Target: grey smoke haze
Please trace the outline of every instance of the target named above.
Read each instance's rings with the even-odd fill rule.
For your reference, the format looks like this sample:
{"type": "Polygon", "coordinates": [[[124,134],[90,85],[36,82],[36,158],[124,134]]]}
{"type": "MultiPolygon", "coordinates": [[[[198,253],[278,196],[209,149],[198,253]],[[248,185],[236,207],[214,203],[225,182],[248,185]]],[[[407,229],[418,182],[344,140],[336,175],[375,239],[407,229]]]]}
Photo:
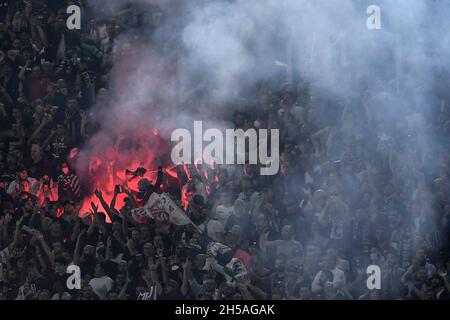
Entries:
{"type": "MultiPolygon", "coordinates": [[[[173,37],[180,36],[184,47],[182,63],[184,80],[188,82],[194,70],[216,86],[223,95],[232,95],[242,84],[240,80],[247,82],[269,77],[274,71],[280,68],[273,65],[276,58],[287,64],[286,47],[290,45],[301,47],[298,57],[302,68],[293,72],[301,71],[305,77],[319,82],[338,78],[337,69],[332,62],[337,62],[366,77],[369,82],[384,71],[373,67],[379,65],[386,49],[396,50],[395,43],[400,42],[403,53],[403,63],[425,68],[425,55],[431,49],[444,53],[449,39],[445,27],[449,25],[445,13],[449,8],[444,1],[375,0],[371,1],[335,0],[319,1],[301,0],[210,0],[176,1],[137,0],[130,3],[150,4],[159,2],[162,8],[167,10],[165,25],[160,30],[165,36],[173,37]],[[366,8],[371,4],[380,5],[382,12],[382,31],[368,31],[366,27],[366,8]],[[172,15],[174,9],[181,15],[172,15]],[[339,57],[341,51],[345,53],[343,58],[339,57]]],[[[103,11],[118,12],[130,1],[116,0],[100,3],[103,11]]],[[[390,63],[385,68],[396,67],[390,63]]],[[[187,86],[195,85],[189,82],[187,86]]]]}
{"type": "MultiPolygon", "coordinates": [[[[203,83],[216,89],[214,96],[227,99],[233,98],[243,88],[249,88],[259,80],[285,73],[285,68],[274,63],[278,61],[289,65],[287,47],[292,48],[294,65],[292,71],[295,80],[299,75],[311,81],[317,86],[327,88],[343,96],[351,94],[362,81],[373,85],[379,78],[389,76],[393,79],[405,68],[414,68],[414,76],[428,81],[431,77],[430,60],[430,48],[437,53],[446,53],[448,36],[445,31],[448,24],[444,11],[448,8],[444,1],[378,0],[374,1],[330,0],[325,1],[295,0],[216,0],[170,1],[138,0],[131,3],[147,4],[158,3],[167,13],[162,27],[157,30],[161,37],[169,37],[183,47],[177,71],[181,81],[181,88],[187,91],[203,83]],[[366,29],[366,7],[371,4],[380,5],[382,12],[382,30],[370,31],[366,29]],[[395,56],[401,54],[401,65],[396,70],[395,56]],[[440,9],[432,12],[433,5],[440,9]]],[[[146,100],[152,91],[139,92],[135,86],[152,87],[148,69],[154,69],[154,61],[145,57],[146,46],[142,46],[142,54],[139,63],[141,71],[128,70],[129,90],[124,90],[121,98],[146,100]]],[[[103,11],[119,12],[128,1],[117,0],[100,3],[103,11]]],[[[119,48],[128,38],[124,35],[115,45],[119,48]]],[[[119,70],[121,78],[126,70],[119,70]]],[[[121,57],[114,61],[120,65],[121,57]]]]}
{"type": "MultiPolygon", "coordinates": [[[[432,131],[436,109],[440,102],[433,99],[439,91],[444,95],[449,86],[436,82],[436,72],[449,73],[443,66],[450,51],[450,5],[447,0],[171,0],[102,1],[92,1],[99,15],[116,15],[131,2],[144,6],[159,3],[164,13],[160,26],[155,30],[147,24],[133,29],[117,38],[114,45],[110,86],[111,102],[107,109],[99,103],[94,110],[103,127],[87,144],[81,152],[77,166],[79,170],[86,168],[93,155],[105,155],[118,135],[124,134],[134,142],[144,130],[156,127],[168,141],[173,129],[183,127],[190,128],[195,120],[203,120],[210,128],[232,128],[230,108],[240,104],[244,109],[255,104],[255,87],[260,80],[267,80],[277,88],[284,82],[293,81],[294,88],[301,79],[310,85],[311,100],[308,109],[316,111],[318,128],[328,128],[331,134],[325,143],[325,157],[328,162],[340,161],[345,168],[345,152],[362,157],[361,162],[369,168],[354,170],[344,168],[338,179],[346,186],[337,192],[345,201],[352,202],[349,214],[353,218],[363,211],[363,220],[373,224],[373,216],[383,209],[381,204],[375,209],[374,201],[384,202],[386,186],[394,185],[402,199],[394,203],[402,208],[390,208],[389,214],[398,209],[412,226],[414,219],[430,220],[430,224],[423,223],[420,228],[434,230],[429,217],[434,202],[424,191],[425,178],[436,177],[442,151],[432,131]],[[382,30],[367,30],[367,7],[373,4],[381,7],[382,30]],[[372,194],[367,177],[372,173],[378,190],[372,194]],[[147,40],[152,32],[152,42],[147,40]]],[[[300,181],[290,190],[300,201],[303,187],[300,181]]],[[[125,168],[134,163],[127,152],[121,155],[125,168]]],[[[325,165],[313,163],[313,168],[326,172],[325,165]]],[[[326,193],[335,192],[329,184],[326,193]]]]}
{"type": "MultiPolygon", "coordinates": [[[[193,69],[199,68],[208,75],[226,96],[233,93],[243,84],[238,80],[249,81],[268,77],[274,70],[274,60],[277,58],[283,62],[288,63],[285,52],[288,45],[299,48],[294,58],[300,60],[300,68],[293,73],[301,72],[304,77],[312,80],[320,86],[324,85],[344,95],[362,79],[370,83],[375,82],[378,77],[395,70],[394,60],[388,60],[387,53],[395,54],[397,41],[401,46],[404,65],[420,66],[417,75],[424,76],[428,73],[425,54],[429,48],[438,48],[446,34],[444,30],[436,27],[440,24],[430,15],[430,1],[421,0],[417,1],[343,1],[339,0],[319,1],[297,0],[238,0],[236,1],[208,1],[197,7],[193,5],[189,21],[183,31],[183,41],[188,50],[185,64],[193,69]],[[369,4],[378,4],[382,11],[382,31],[369,31],[366,27],[366,9],[369,4]],[[342,70],[360,77],[347,79],[342,70]],[[434,20],[436,26],[432,31],[426,23],[434,20]],[[334,85],[339,78],[339,87],[334,85]]],[[[440,7],[445,7],[442,1],[440,7]]]]}
{"type": "MultiPolygon", "coordinates": [[[[448,52],[449,43],[447,14],[450,10],[446,1],[408,0],[386,0],[362,1],[340,0],[277,0],[159,1],[165,15],[153,38],[167,44],[156,54],[150,45],[132,46],[133,56],[115,54],[111,92],[114,98],[109,118],[103,122],[103,134],[112,135],[120,128],[134,129],[141,126],[156,126],[168,134],[177,125],[187,125],[195,120],[208,119],[218,127],[226,127],[216,109],[248,92],[258,81],[275,78],[283,81],[305,79],[311,83],[312,92],[322,92],[313,98],[320,105],[323,101],[322,93],[328,92],[345,106],[362,111],[362,105],[352,105],[352,101],[369,89],[380,88],[382,79],[386,91],[403,93],[398,99],[378,97],[367,106],[374,115],[378,134],[385,134],[391,139],[406,139],[411,130],[420,134],[411,143],[411,147],[419,150],[422,154],[426,152],[429,138],[424,122],[412,120],[409,127],[396,121],[418,110],[426,117],[430,110],[428,92],[434,73],[433,63],[448,52]],[[371,31],[366,28],[367,7],[373,3],[381,7],[382,29],[371,31]],[[188,105],[187,92],[197,88],[209,88],[209,97],[202,104],[188,105]],[[165,62],[177,61],[175,70],[169,71],[163,66],[165,62]],[[178,50],[175,57],[173,47],[178,50]]],[[[110,12],[119,12],[127,2],[115,0],[102,3],[102,10],[108,8],[110,12]]],[[[115,43],[115,53],[128,44],[134,36],[131,32],[121,36],[115,43]]],[[[330,111],[317,115],[323,126],[337,123],[330,111]]],[[[132,2],[147,5],[158,1],[142,0],[132,2]]],[[[98,146],[95,137],[91,143],[92,148],[98,146]]],[[[149,30],[143,28],[138,30],[144,34],[149,30]]],[[[340,158],[339,153],[330,157],[340,158]]]]}

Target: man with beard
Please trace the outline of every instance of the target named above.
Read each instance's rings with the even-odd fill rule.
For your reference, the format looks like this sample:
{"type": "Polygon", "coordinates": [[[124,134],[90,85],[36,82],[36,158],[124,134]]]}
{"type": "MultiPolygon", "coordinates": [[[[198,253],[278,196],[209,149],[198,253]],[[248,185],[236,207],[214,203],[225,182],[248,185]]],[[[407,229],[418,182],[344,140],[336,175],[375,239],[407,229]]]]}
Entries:
{"type": "Polygon", "coordinates": [[[39,180],[45,175],[51,173],[51,165],[49,159],[46,158],[42,151],[41,147],[37,144],[33,144],[31,147],[29,159],[26,160],[26,166],[29,170],[30,175],[39,180]]]}
{"type": "Polygon", "coordinates": [[[431,277],[430,283],[431,281],[431,287],[434,293],[437,300],[450,300],[450,292],[445,288],[444,281],[440,275],[436,273],[431,277]]]}

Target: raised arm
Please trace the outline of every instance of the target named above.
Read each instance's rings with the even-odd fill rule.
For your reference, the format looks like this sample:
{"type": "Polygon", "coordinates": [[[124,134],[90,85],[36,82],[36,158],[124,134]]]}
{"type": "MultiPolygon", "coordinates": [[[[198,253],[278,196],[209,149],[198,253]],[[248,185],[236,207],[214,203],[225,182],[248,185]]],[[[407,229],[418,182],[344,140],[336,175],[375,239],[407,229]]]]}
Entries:
{"type": "Polygon", "coordinates": [[[192,276],[191,269],[192,263],[189,257],[188,256],[185,263],[183,263],[183,276],[181,289],[181,293],[184,297],[185,296],[188,294],[189,286],[189,280],[192,276]]]}
{"type": "Polygon", "coordinates": [[[160,188],[160,186],[163,180],[163,175],[164,177],[162,166],[158,166],[158,170],[156,182],[155,181],[154,187],[151,193],[156,192],[158,192],[160,188]]]}
{"type": "Polygon", "coordinates": [[[44,118],[38,127],[34,131],[29,139],[28,138],[27,144],[31,144],[36,138],[37,136],[42,130],[51,120],[51,118],[48,118],[44,117],[44,118]]]}
{"type": "Polygon", "coordinates": [[[91,204],[92,212],[94,220],[93,222],[97,227],[97,228],[101,230],[103,234],[107,234],[108,232],[108,231],[105,226],[103,221],[100,221],[99,217],[98,216],[98,206],[96,206],[92,201],[91,204]]]}
{"type": "Polygon", "coordinates": [[[126,298],[126,294],[128,287],[131,282],[130,278],[129,280],[128,272],[127,274],[126,281],[122,288],[121,289],[118,296],[119,299],[123,299],[126,298]]]}
{"type": "Polygon", "coordinates": [[[50,133],[47,137],[42,144],[42,148],[44,148],[45,149],[50,142],[53,137],[54,137],[56,133],[56,129],[52,129],[50,133]]]}
{"type": "Polygon", "coordinates": [[[266,233],[261,234],[260,241],[260,246],[263,248],[272,248],[276,245],[276,241],[269,241],[268,238],[269,233],[268,232],[266,233]]]}
{"type": "Polygon", "coordinates": [[[30,61],[27,61],[25,65],[26,66],[21,67],[21,69],[18,75],[19,80],[24,81],[26,81],[26,77],[25,74],[28,67],[29,69],[30,65],[30,61]]]}
{"type": "Polygon", "coordinates": [[[105,258],[108,262],[108,260],[112,260],[113,256],[111,246],[112,248],[112,241],[111,237],[108,237],[107,240],[106,250],[106,254],[105,258]]]}
{"type": "Polygon", "coordinates": [[[151,280],[154,285],[156,285],[157,295],[159,296],[162,292],[162,287],[157,270],[158,268],[158,264],[154,262],[152,257],[151,256],[148,260],[148,264],[149,270],[148,270],[150,277],[151,280]]]}
{"type": "Polygon", "coordinates": [[[24,219],[24,216],[22,216],[16,223],[16,225],[14,237],[13,241],[8,247],[8,251],[11,252],[16,246],[18,242],[20,231],[21,225],[24,219]]]}
{"type": "Polygon", "coordinates": [[[38,49],[48,48],[48,39],[47,35],[42,27],[38,21],[35,25],[35,28],[40,39],[42,46],[43,47],[38,49]]]}
{"type": "Polygon", "coordinates": [[[163,255],[163,251],[162,249],[158,249],[159,253],[158,252],[159,257],[158,260],[161,267],[161,275],[162,283],[166,285],[169,279],[168,272],[168,265],[167,267],[166,259],[163,255]]]}
{"type": "Polygon", "coordinates": [[[39,231],[35,229],[33,231],[33,235],[37,238],[40,243],[42,248],[44,252],[47,256],[49,260],[52,268],[53,266],[54,268],[54,256],[44,238],[42,233],[39,231]]]}
{"type": "Polygon", "coordinates": [[[71,240],[72,242],[76,241],[78,236],[80,232],[81,219],[78,217],[74,226],[72,229],[71,240]]]}
{"type": "Polygon", "coordinates": [[[41,267],[41,271],[42,273],[46,273],[48,269],[47,263],[46,262],[41,252],[39,245],[36,245],[35,250],[36,248],[36,256],[38,259],[41,267]]]}
{"type": "Polygon", "coordinates": [[[130,255],[131,256],[135,256],[137,253],[135,246],[135,245],[132,239],[128,238],[127,237],[127,241],[126,246],[130,255]]]}
{"type": "Polygon", "coordinates": [[[81,241],[81,240],[83,236],[86,232],[84,228],[79,234],[77,238],[76,246],[75,247],[73,259],[73,263],[76,265],[79,265],[80,259],[81,241]]]}
{"type": "Polygon", "coordinates": [[[136,200],[130,190],[124,185],[122,185],[121,188],[123,193],[125,193],[130,201],[130,202],[134,209],[139,207],[136,201],[136,200]]]}

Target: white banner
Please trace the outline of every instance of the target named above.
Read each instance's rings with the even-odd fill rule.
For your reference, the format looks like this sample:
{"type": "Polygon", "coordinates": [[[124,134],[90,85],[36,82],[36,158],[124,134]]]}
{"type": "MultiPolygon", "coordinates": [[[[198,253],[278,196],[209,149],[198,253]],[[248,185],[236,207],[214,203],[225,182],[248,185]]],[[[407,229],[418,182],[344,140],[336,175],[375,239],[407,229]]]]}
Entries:
{"type": "Polygon", "coordinates": [[[134,216],[140,217],[144,216],[149,217],[157,221],[164,222],[170,222],[176,225],[184,225],[191,224],[192,222],[184,211],[175,204],[168,194],[164,193],[160,195],[154,192],[150,197],[145,206],[141,208],[135,209],[131,211],[134,216]]]}
{"type": "Polygon", "coordinates": [[[175,204],[168,194],[164,193],[160,195],[160,204],[165,210],[168,213],[170,222],[171,222],[176,225],[184,225],[191,224],[192,222],[184,211],[175,204]]]}

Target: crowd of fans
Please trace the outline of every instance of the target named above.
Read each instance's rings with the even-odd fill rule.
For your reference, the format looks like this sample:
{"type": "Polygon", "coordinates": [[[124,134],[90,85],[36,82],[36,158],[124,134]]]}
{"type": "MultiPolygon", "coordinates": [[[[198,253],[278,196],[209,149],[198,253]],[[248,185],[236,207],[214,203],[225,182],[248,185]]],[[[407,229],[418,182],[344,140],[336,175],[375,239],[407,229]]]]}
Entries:
{"type": "MultiPolygon", "coordinates": [[[[198,166],[179,166],[175,184],[167,185],[167,173],[161,166],[155,184],[142,180],[138,192],[117,185],[112,203],[105,202],[101,189],[94,192],[102,206],[91,205],[91,215],[78,211],[86,191],[68,159],[73,147],[82,147],[101,122],[90,114],[91,107],[109,104],[108,82],[115,38],[128,27],[122,15],[106,19],[86,19],[81,30],[68,30],[66,7],[77,2],[56,0],[16,1],[1,0],[0,7],[0,299],[33,300],[58,300],[251,299],[349,300],[376,299],[446,300],[450,298],[450,152],[450,100],[445,90],[434,90],[434,83],[427,89],[412,81],[399,88],[391,83],[379,82],[375,88],[362,85],[358,93],[343,102],[319,90],[305,80],[293,85],[261,81],[244,107],[237,103],[230,119],[240,129],[259,128],[280,129],[280,172],[274,176],[259,176],[259,165],[230,165],[213,168],[198,166]],[[155,192],[169,192],[177,204],[184,209],[193,224],[182,226],[150,220],[141,222],[130,213],[155,192]],[[430,106],[403,105],[402,98],[420,89],[430,97],[430,106]],[[366,267],[377,264],[381,271],[381,289],[368,290],[366,267]],[[67,286],[67,267],[72,264],[81,267],[81,289],[67,286]],[[127,195],[124,207],[116,207],[115,199],[121,192],[127,195]]],[[[154,28],[166,13],[155,7],[149,12],[154,28]]],[[[436,83],[442,84],[445,76],[437,74],[436,83]]]]}

